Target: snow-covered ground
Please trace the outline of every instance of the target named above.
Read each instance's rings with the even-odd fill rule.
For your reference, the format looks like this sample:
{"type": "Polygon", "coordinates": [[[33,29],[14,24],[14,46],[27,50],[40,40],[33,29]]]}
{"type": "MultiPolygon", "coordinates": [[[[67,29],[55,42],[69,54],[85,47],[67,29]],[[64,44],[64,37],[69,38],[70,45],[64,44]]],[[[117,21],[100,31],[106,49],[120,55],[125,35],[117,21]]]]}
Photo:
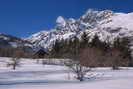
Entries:
{"type": "Polygon", "coordinates": [[[124,68],[121,70],[112,70],[109,68],[98,68],[92,69],[91,73],[86,74],[90,76],[90,79],[86,80],[84,82],[80,82],[77,80],[73,78],[74,74],[71,73],[67,67],[56,65],[45,65],[37,64],[35,60],[27,59],[22,59],[21,66],[22,67],[19,67],[15,70],[10,69],[12,68],[6,67],[6,63],[7,63],[9,58],[0,58],[0,89],[133,89],[132,87],[133,83],[133,68],[124,68]]]}

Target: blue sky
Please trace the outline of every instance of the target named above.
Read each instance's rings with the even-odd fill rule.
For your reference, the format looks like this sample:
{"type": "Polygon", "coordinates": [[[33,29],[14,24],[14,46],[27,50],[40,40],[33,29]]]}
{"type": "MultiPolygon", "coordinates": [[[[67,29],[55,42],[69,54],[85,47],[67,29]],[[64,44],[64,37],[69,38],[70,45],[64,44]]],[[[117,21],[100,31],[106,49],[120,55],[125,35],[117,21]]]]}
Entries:
{"type": "Polygon", "coordinates": [[[33,33],[43,30],[47,30],[54,27],[56,23],[55,24],[56,19],[58,16],[62,16],[67,18],[71,17],[75,18],[79,18],[86,10],[90,8],[99,10],[110,9],[116,12],[133,12],[133,0],[0,0],[0,33],[4,33],[13,35],[21,37],[26,37],[32,34],[33,33]]]}

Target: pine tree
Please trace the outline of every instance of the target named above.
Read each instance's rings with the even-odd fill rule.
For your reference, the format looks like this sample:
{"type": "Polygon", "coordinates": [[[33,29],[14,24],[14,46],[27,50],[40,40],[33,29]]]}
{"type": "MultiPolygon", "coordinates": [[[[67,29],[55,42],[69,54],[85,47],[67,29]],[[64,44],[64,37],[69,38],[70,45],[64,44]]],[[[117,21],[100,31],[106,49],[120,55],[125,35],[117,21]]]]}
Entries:
{"type": "Polygon", "coordinates": [[[56,40],[54,45],[53,46],[51,51],[50,52],[50,57],[55,58],[59,58],[59,54],[60,50],[61,46],[60,48],[61,45],[59,41],[57,40],[56,40]]]}
{"type": "Polygon", "coordinates": [[[92,40],[89,45],[91,46],[89,47],[94,47],[104,51],[105,52],[109,50],[110,46],[110,44],[104,41],[101,41],[97,35],[97,33],[92,40]]]}
{"type": "Polygon", "coordinates": [[[112,51],[112,56],[111,54],[112,58],[112,61],[115,56],[116,56],[116,57],[113,63],[115,63],[112,65],[116,66],[120,65],[118,66],[127,66],[125,67],[129,66],[133,66],[132,58],[131,55],[130,42],[128,38],[126,37],[122,38],[117,38],[115,39],[112,49],[114,49],[110,51],[112,51]],[[116,55],[117,54],[119,55],[116,55]]]}
{"type": "Polygon", "coordinates": [[[80,47],[82,48],[86,48],[88,46],[89,42],[89,38],[86,33],[87,32],[84,32],[81,37],[80,47]]]}
{"type": "Polygon", "coordinates": [[[79,39],[75,36],[71,42],[70,45],[71,49],[70,47],[71,56],[73,60],[78,60],[79,49],[80,47],[80,43],[79,39]]]}
{"type": "Polygon", "coordinates": [[[97,34],[95,34],[95,35],[90,43],[91,48],[92,47],[101,48],[101,42],[97,34]]]}

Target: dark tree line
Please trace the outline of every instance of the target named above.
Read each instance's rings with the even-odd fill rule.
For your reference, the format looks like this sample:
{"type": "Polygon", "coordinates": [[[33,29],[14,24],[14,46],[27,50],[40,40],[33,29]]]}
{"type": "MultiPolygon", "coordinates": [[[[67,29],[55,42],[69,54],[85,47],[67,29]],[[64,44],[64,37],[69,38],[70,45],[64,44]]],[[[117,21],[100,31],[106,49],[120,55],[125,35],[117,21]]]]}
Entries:
{"type": "Polygon", "coordinates": [[[0,57],[12,57],[14,54],[15,56],[18,51],[20,55],[21,53],[21,59],[22,57],[25,58],[32,57],[33,56],[33,52],[27,52],[22,49],[18,48],[8,48],[4,47],[6,48],[0,48],[0,57]]]}
{"type": "Polygon", "coordinates": [[[104,67],[110,67],[110,66],[114,69],[118,69],[119,66],[125,67],[129,66],[133,66],[133,62],[132,60],[130,47],[130,43],[129,39],[125,37],[123,38],[117,38],[115,39],[113,44],[109,43],[110,42],[101,41],[97,35],[95,35],[91,41],[91,42],[89,41],[90,39],[85,32],[84,32],[80,39],[76,37],[70,40],[64,40],[56,41],[55,44],[50,52],[50,57],[55,58],[67,58],[71,59],[75,61],[79,61],[79,63],[85,66],[90,67],[99,67],[97,66],[104,67]]]}

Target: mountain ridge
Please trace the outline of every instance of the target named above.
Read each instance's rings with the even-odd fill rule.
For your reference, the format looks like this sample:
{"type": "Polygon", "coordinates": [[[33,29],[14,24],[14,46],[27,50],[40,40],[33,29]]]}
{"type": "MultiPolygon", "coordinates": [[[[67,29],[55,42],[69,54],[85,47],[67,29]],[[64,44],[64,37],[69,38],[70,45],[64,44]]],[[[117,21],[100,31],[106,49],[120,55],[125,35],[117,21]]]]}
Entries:
{"type": "Polygon", "coordinates": [[[32,48],[33,50],[32,45],[29,41],[27,41],[22,39],[18,37],[6,34],[0,33],[0,48],[4,49],[2,48],[7,49],[17,49],[15,48],[20,49],[21,49],[25,51],[26,52],[32,52],[32,48]]]}
{"type": "MultiPolygon", "coordinates": [[[[61,39],[67,40],[71,39],[75,36],[79,37],[80,38],[83,32],[85,32],[87,33],[89,37],[94,38],[92,37],[96,34],[98,35],[100,40],[105,41],[107,40],[112,41],[117,37],[128,37],[130,38],[132,43],[133,43],[133,12],[131,13],[116,13],[110,10],[97,11],[90,9],[88,11],[79,18],[78,19],[70,18],[65,18],[61,16],[60,16],[57,18],[55,27],[50,29],[51,30],[43,30],[32,35],[28,37],[23,39],[18,37],[13,36],[0,33],[0,40],[2,43],[6,42],[10,44],[9,46],[14,46],[12,47],[20,46],[22,47],[26,45],[30,47],[34,50],[42,49],[51,49],[54,44],[56,40],[63,40],[61,39]],[[15,38],[14,42],[7,41],[8,39],[9,38],[13,39],[15,38]],[[5,39],[2,41],[1,40],[5,39]],[[2,37],[3,35],[3,39],[2,37]],[[14,43],[15,42],[17,43],[14,43]]],[[[4,44],[3,46],[5,46],[4,44]]]]}
{"type": "Polygon", "coordinates": [[[104,41],[107,39],[108,39],[111,41],[115,38],[119,36],[119,37],[123,37],[127,36],[132,37],[133,33],[133,13],[116,13],[110,10],[97,11],[90,9],[78,19],[70,18],[67,19],[61,16],[58,17],[56,21],[57,24],[56,25],[54,28],[50,29],[50,31],[42,31],[34,34],[27,38],[26,40],[32,42],[33,46],[39,48],[51,48],[55,41],[57,40],[66,39],[70,39],[76,36],[80,37],[80,36],[83,32],[87,32],[89,36],[93,37],[96,33],[98,35],[100,39],[104,41]]]}

